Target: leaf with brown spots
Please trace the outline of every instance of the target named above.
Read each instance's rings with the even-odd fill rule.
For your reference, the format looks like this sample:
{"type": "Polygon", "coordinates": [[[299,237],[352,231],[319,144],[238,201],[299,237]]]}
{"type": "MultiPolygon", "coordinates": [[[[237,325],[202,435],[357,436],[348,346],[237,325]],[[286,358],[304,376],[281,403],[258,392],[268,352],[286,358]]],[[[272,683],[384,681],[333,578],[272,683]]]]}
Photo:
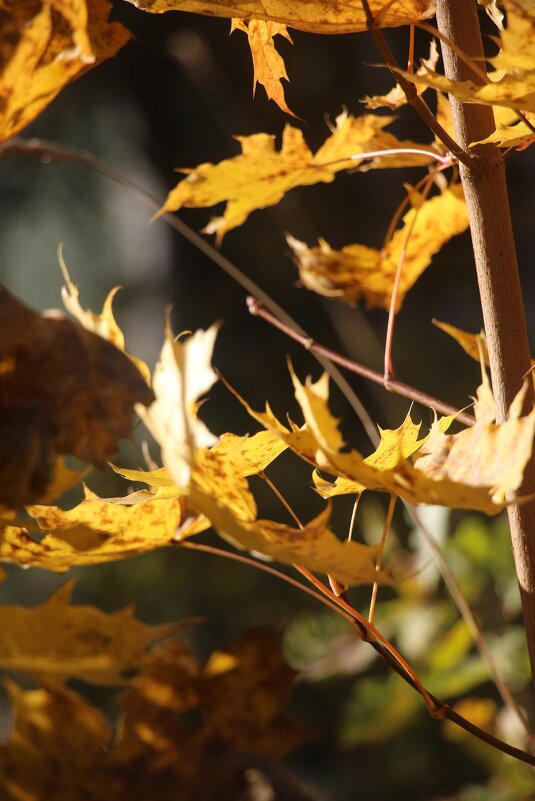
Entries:
{"type": "Polygon", "coordinates": [[[114,55],[131,37],[121,24],[107,22],[111,6],[109,0],[53,0],[41,3],[34,0],[4,0],[0,7],[4,10],[0,24],[0,56],[2,69],[0,80],[0,142],[8,139],[27,125],[51,102],[64,86],[98,63],[114,55]]]}
{"type": "Polygon", "coordinates": [[[132,424],[132,408],[136,403],[149,404],[153,394],[137,370],[124,354],[100,337],[87,331],[59,314],[40,315],[27,308],[4,288],[0,288],[0,464],[0,502],[13,508],[50,496],[50,490],[57,478],[59,456],[71,454],[87,462],[102,464],[116,452],[119,439],[130,436],[132,424]]]}
{"type": "Polygon", "coordinates": [[[20,520],[5,519],[0,527],[2,534],[0,541],[0,560],[62,573],[72,567],[95,564],[127,558],[172,544],[178,525],[187,533],[194,534],[209,527],[209,522],[191,511],[185,497],[158,497],[148,492],[140,496],[138,492],[124,498],[107,500],[101,499],[86,490],[86,500],[67,512],[57,507],[37,505],[27,507],[28,512],[38,526],[43,539],[35,539],[30,533],[34,528],[20,520]]]}

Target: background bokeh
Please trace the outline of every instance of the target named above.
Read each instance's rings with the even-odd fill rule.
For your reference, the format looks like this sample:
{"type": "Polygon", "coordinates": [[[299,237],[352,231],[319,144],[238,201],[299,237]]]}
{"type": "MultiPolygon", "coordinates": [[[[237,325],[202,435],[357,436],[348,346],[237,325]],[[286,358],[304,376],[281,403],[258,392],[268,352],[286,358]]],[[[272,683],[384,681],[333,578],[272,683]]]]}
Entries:
{"type": "MultiPolygon", "coordinates": [[[[74,598],[110,610],[134,603],[140,618],[153,622],[200,614],[207,619],[190,633],[201,656],[252,626],[269,622],[285,627],[287,656],[303,673],[295,692],[294,714],[311,727],[312,738],[289,762],[319,799],[432,799],[525,798],[524,774],[427,718],[419,699],[385,671],[338,621],[283,584],[231,562],[169,549],[123,562],[78,571],[74,598]],[[495,797],[481,786],[493,775],[495,797]]],[[[310,146],[316,148],[329,132],[325,124],[344,108],[359,114],[362,96],[384,92],[393,84],[368,35],[323,36],[293,32],[294,45],[280,41],[290,79],[287,101],[304,122],[289,120],[259,89],[252,98],[252,65],[245,36],[238,31],[229,37],[229,22],[183,14],[147,15],[118,0],[113,12],[136,36],[119,55],[68,87],[24,133],[88,151],[162,201],[177,179],[174,169],[227,158],[238,151],[232,135],[267,131],[279,137],[286,122],[301,127],[310,146]]],[[[3,284],[36,310],[59,306],[62,280],[55,255],[59,241],[84,306],[97,309],[113,285],[123,285],[115,306],[130,350],[153,365],[162,344],[164,309],[171,303],[176,331],[223,323],[213,361],[225,378],[257,408],[268,399],[277,413],[298,415],[285,362],[289,354],[300,375],[320,373],[312,357],[247,312],[244,291],[163,221],[149,224],[152,211],[126,188],[82,167],[16,159],[0,161],[0,268],[3,284]]],[[[318,297],[300,287],[284,236],[287,231],[311,245],[322,235],[335,248],[355,241],[380,246],[391,216],[404,193],[403,182],[417,180],[418,170],[339,174],[334,184],[295,189],[276,207],[253,213],[242,227],[226,235],[221,251],[291,313],[314,338],[381,371],[386,313],[353,309],[318,297]]],[[[398,377],[459,407],[465,405],[478,384],[479,367],[431,323],[433,317],[476,332],[482,325],[468,234],[447,245],[408,295],[395,325],[394,364],[398,377]]],[[[382,593],[380,624],[430,676],[432,690],[454,699],[468,692],[494,701],[497,697],[468,641],[452,637],[457,615],[403,511],[397,510],[392,548],[400,563],[417,571],[413,589],[382,593]]],[[[526,667],[505,523],[428,510],[433,533],[444,540],[464,588],[490,632],[513,686],[525,701],[526,667]]],[[[532,339],[535,334],[534,278],[532,273],[533,179],[535,160],[529,150],[507,160],[512,207],[532,339]]],[[[323,507],[310,488],[310,472],[286,454],[271,474],[299,515],[308,520],[323,507]]],[[[35,570],[26,572],[13,568],[0,590],[2,602],[40,603],[65,578],[35,570]]],[[[214,431],[252,432],[257,429],[227,390],[218,384],[202,412],[214,431]]],[[[352,385],[380,427],[397,427],[409,409],[409,403],[351,376],[352,385]]],[[[377,542],[384,515],[383,498],[373,495],[362,504],[357,535],[377,542]]],[[[333,404],[349,443],[370,450],[364,430],[345,400],[333,389],[333,404]]],[[[430,137],[410,109],[404,109],[393,129],[398,135],[428,141],[430,137]]],[[[94,471],[88,484],[103,496],[126,491],[117,477],[94,471]]],[[[123,465],[142,466],[139,431],[116,460],[123,465]]],[[[352,506],[342,500],[334,509],[334,527],[344,536],[352,506]]],[[[285,519],[275,500],[258,486],[261,513],[285,519]]],[[[182,211],[180,217],[199,231],[215,211],[182,211]]],[[[391,31],[387,36],[400,60],[406,58],[407,31],[391,31]]],[[[366,609],[369,590],[354,592],[355,603],[366,609]]],[[[418,54],[427,55],[427,36],[418,34],[418,54]]],[[[430,423],[430,412],[415,408],[414,417],[430,423]]]]}

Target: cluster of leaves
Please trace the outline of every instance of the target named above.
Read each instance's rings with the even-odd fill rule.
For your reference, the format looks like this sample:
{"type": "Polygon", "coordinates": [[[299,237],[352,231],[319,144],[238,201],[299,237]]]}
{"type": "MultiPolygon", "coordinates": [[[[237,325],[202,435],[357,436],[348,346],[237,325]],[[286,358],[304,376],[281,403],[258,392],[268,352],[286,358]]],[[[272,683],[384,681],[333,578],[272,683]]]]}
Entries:
{"type": "Polygon", "coordinates": [[[285,663],[280,650],[280,633],[273,629],[252,630],[226,648],[213,653],[203,666],[184,641],[168,638],[189,622],[152,627],[138,621],[128,609],[109,615],[92,606],[70,605],[72,583],[66,584],[39,608],[2,607],[3,638],[0,647],[0,667],[18,677],[5,680],[12,709],[12,729],[10,741],[0,747],[0,784],[5,801],[36,800],[51,796],[59,801],[82,797],[96,801],[110,797],[147,799],[157,786],[159,799],[174,799],[179,787],[181,799],[250,799],[246,771],[256,765],[264,786],[271,787],[270,764],[292,750],[307,735],[304,729],[283,714],[295,675],[285,663]],[[67,679],[121,688],[119,712],[114,728],[88,699],[65,684],[67,679]],[[39,680],[40,686],[27,688],[30,680],[39,680]],[[147,647],[165,639],[148,652],[147,647]]]}
{"type": "MultiPolygon", "coordinates": [[[[238,398],[263,429],[253,436],[212,433],[198,415],[202,399],[218,377],[210,364],[217,327],[176,338],[167,319],[164,344],[154,372],[125,350],[124,337],[112,314],[112,292],[98,315],[81,307],[76,288],[67,276],[63,302],[76,323],[57,313],[35,314],[3,289],[0,346],[1,465],[0,472],[0,559],[19,565],[63,572],[72,567],[121,559],[189,539],[212,527],[233,547],[331,577],[334,585],[394,584],[397,567],[381,568],[380,546],[340,539],[329,526],[332,498],[379,490],[411,504],[434,504],[495,514],[505,509],[508,494],[520,487],[535,433],[535,411],[522,417],[523,390],[512,403],[507,421],[499,423],[485,370],[475,401],[473,425],[449,434],[455,415],[438,419],[424,435],[409,415],[396,430],[381,430],[379,446],[368,456],[347,447],[329,407],[328,376],[302,381],[290,371],[303,422],[280,421],[268,406],[260,413],[238,398]],[[119,440],[129,435],[133,408],[161,448],[162,467],[143,471],[112,467],[128,481],[147,486],[115,498],[100,498],[85,486],[83,502],[68,510],[51,503],[83,480],[86,472],[69,468],[68,455],[100,467],[113,457],[119,440]],[[328,502],[322,514],[296,527],[260,517],[248,478],[260,476],[287,448],[312,467],[313,489],[328,502]]],[[[283,738],[279,701],[267,711],[253,701],[248,720],[234,720],[237,707],[227,696],[226,673],[237,670],[254,697],[258,669],[272,669],[285,698],[289,674],[269,661],[254,637],[201,667],[182,644],[165,644],[141,661],[140,654],[148,643],[168,633],[138,629],[127,614],[134,649],[122,643],[117,657],[118,626],[107,632],[100,664],[97,648],[79,642],[42,671],[60,678],[115,680],[125,669],[142,668],[125,695],[123,719],[116,745],[101,757],[110,733],[99,712],[47,675],[41,689],[27,691],[10,684],[15,714],[13,737],[0,756],[13,799],[24,785],[27,798],[66,797],[73,780],[98,793],[111,786],[134,797],[147,797],[156,773],[161,798],[178,782],[198,797],[211,798],[212,783],[205,789],[202,760],[223,742],[225,758],[214,767],[220,799],[233,784],[240,761],[233,749],[252,748],[278,757],[294,743],[291,727],[283,738]],[[207,720],[193,734],[175,717],[160,721],[161,707],[179,713],[202,706],[207,720]],[[60,780],[47,769],[46,754],[61,762],[60,780]],[[85,734],[77,740],[78,753],[64,751],[75,729],[85,734]],[[269,734],[254,729],[268,719],[269,734]],[[62,711],[62,729],[53,723],[62,711]]],[[[267,132],[238,138],[242,153],[221,162],[182,170],[186,175],[170,193],[158,214],[225,203],[225,211],[205,228],[219,242],[254,211],[277,203],[292,188],[332,182],[340,171],[416,167],[428,169],[395,213],[381,249],[356,242],[334,251],[323,239],[314,248],[289,236],[302,284],[321,295],[398,312],[404,297],[440,249],[469,225],[453,156],[439,138],[425,144],[399,139],[387,129],[396,119],[374,110],[402,108],[405,96],[395,89],[383,96],[365,99],[367,112],[357,116],[340,113],[321,147],[312,153],[299,127],[285,125],[280,150],[267,132]]],[[[67,83],[118,50],[130,36],[122,26],[108,22],[108,0],[0,0],[1,78],[0,140],[5,141],[26,126],[67,83]]],[[[133,4],[150,13],[179,10],[232,18],[232,29],[246,33],[253,55],[254,78],[283,111],[295,117],[284,96],[285,66],[273,43],[276,35],[290,39],[288,28],[321,33],[352,33],[368,27],[367,4],[378,28],[416,23],[432,15],[431,1],[419,0],[348,5],[321,2],[224,2],[214,0],[141,0],[133,4]]],[[[436,91],[438,124],[452,133],[447,92],[464,101],[495,106],[498,128],[485,140],[506,148],[524,148],[533,141],[535,12],[529,0],[503,0],[508,26],[500,30],[499,53],[492,61],[495,71],[482,82],[451,82],[437,72],[436,48],[418,70],[399,74],[420,87],[418,92],[436,91]]],[[[38,636],[31,651],[14,639],[4,665],[17,671],[48,657],[38,636]]],[[[475,336],[448,328],[470,355],[485,359],[485,347],[475,336]]],[[[5,609],[8,627],[21,616],[20,631],[39,629],[39,618],[5,609]]],[[[57,619],[73,614],[64,593],[53,600],[57,619]]],[[[501,22],[494,3],[489,4],[494,20],[501,22]]]]}

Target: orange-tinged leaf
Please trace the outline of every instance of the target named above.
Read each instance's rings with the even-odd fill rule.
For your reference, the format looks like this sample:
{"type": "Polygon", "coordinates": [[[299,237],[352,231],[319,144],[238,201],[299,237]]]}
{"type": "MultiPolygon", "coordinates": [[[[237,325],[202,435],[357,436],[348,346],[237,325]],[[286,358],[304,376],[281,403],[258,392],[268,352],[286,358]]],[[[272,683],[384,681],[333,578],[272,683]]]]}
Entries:
{"type": "MultiPolygon", "coordinates": [[[[347,33],[366,30],[366,16],[360,2],[351,3],[328,0],[127,0],[138,8],[153,13],[162,13],[174,10],[221,17],[265,20],[277,22],[298,29],[315,33],[347,33]]],[[[369,4],[379,26],[388,27],[409,24],[434,13],[430,0],[394,0],[388,4],[383,0],[370,0],[369,4]]]]}
{"type": "Polygon", "coordinates": [[[131,608],[108,614],[93,606],[71,604],[73,581],[65,584],[40,606],[30,608],[6,605],[0,606],[0,623],[3,633],[0,643],[0,669],[23,671],[39,676],[60,679],[75,678],[97,684],[109,685],[122,683],[124,673],[138,667],[143,661],[147,647],[177,630],[177,625],[149,626],[136,619],[131,608]]]}
{"type": "Polygon", "coordinates": [[[0,96],[2,111],[0,115],[0,141],[5,141],[26,126],[49,104],[66,84],[78,77],[92,65],[111,57],[126,43],[130,35],[120,24],[106,22],[112,5],[107,0],[52,0],[40,6],[34,2],[7,3],[0,28],[0,35],[6,46],[4,52],[4,66],[0,80],[0,96]]]}
{"type": "MultiPolygon", "coordinates": [[[[85,461],[102,464],[117,450],[118,440],[130,435],[132,424],[132,408],[135,403],[148,404],[154,396],[139,373],[125,356],[111,344],[58,314],[39,315],[22,304],[4,288],[0,288],[0,385],[1,435],[0,502],[14,507],[34,502],[55,492],[54,483],[58,477],[58,456],[72,454],[85,461]]],[[[59,482],[70,481],[64,472],[59,482]]]]}
{"type": "MultiPolygon", "coordinates": [[[[510,147],[522,149],[535,142],[535,135],[532,128],[524,121],[519,119],[515,114],[513,121],[508,123],[498,122],[495,131],[486,138],[470,144],[488,143],[495,144],[501,147],[510,148],[510,147]]],[[[525,115],[527,120],[533,125],[535,125],[535,113],[525,115]]]]}
{"type": "Polygon", "coordinates": [[[254,73],[253,84],[253,96],[255,92],[257,83],[263,84],[269,99],[273,100],[283,111],[294,117],[296,116],[289,108],[285,99],[282,80],[289,80],[282,57],[275,48],[274,36],[280,35],[292,42],[291,38],[285,25],[275,22],[252,19],[248,21],[239,19],[232,19],[232,31],[240,30],[247,34],[253,60],[254,73]]]}
{"type": "Polygon", "coordinates": [[[393,285],[398,263],[404,250],[403,266],[397,294],[397,310],[401,307],[405,296],[421,274],[430,264],[434,255],[454,236],[464,232],[468,227],[468,218],[461,185],[452,185],[440,194],[424,202],[417,208],[411,208],[403,218],[403,226],[395,232],[391,240],[383,250],[372,248],[359,244],[348,245],[339,250],[333,250],[323,239],[317,248],[310,248],[292,237],[286,239],[292,248],[302,283],[309,289],[327,297],[336,297],[352,305],[362,298],[368,308],[380,307],[389,310],[393,285]]]}
{"type": "MultiPolygon", "coordinates": [[[[375,465],[355,450],[347,451],[338,428],[338,422],[328,410],[328,383],[325,375],[315,383],[309,380],[304,385],[292,374],[295,391],[305,419],[304,429],[288,428],[278,421],[268,409],[263,413],[256,412],[245,404],[249,412],[269,430],[276,431],[291,449],[323,471],[355,482],[354,488],[347,491],[361,491],[361,487],[390,492],[412,503],[425,503],[449,506],[456,508],[471,508],[495,515],[505,506],[505,492],[517,488],[531,451],[535,424],[535,411],[524,417],[518,418],[517,401],[511,408],[509,421],[499,424],[477,423],[472,428],[444,439],[440,425],[436,423],[432,431],[434,448],[427,441],[426,451],[431,458],[415,465],[403,456],[403,444],[388,450],[388,459],[375,465]],[[462,451],[464,463],[462,475],[446,468],[442,474],[432,460],[431,453],[437,453],[437,459],[444,460],[447,450],[456,448],[456,455],[462,451]],[[487,458],[482,461],[474,444],[477,440],[487,458]]],[[[389,432],[396,441],[396,432],[389,432]]],[[[452,419],[446,418],[446,425],[452,419]]]]}
{"type": "MultiPolygon", "coordinates": [[[[354,118],[344,112],[337,117],[333,132],[315,154],[310,151],[300,130],[289,125],[284,128],[281,150],[277,152],[273,136],[263,133],[237,138],[241,146],[242,154],[215,164],[204,163],[193,169],[180,170],[188,174],[170,193],[159,214],[170,211],[176,211],[183,207],[195,208],[208,207],[224,201],[227,205],[223,216],[212,219],[204,231],[216,234],[216,239],[220,242],[226,232],[242,224],[253,210],[276,204],[287,191],[298,186],[332,182],[337,172],[359,165],[358,158],[351,162],[350,158],[364,152],[417,146],[413,143],[400,141],[383,129],[393,121],[394,117],[381,117],[370,114],[354,118]]],[[[401,154],[396,157],[374,158],[370,164],[371,168],[380,168],[426,164],[432,159],[421,155],[401,154]]]]}

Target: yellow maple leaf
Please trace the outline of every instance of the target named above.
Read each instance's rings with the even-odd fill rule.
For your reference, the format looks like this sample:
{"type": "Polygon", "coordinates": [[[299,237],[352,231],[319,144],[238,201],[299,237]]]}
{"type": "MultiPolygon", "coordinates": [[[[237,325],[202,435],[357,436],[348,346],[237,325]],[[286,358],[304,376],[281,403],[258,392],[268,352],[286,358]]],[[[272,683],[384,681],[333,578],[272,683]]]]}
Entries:
{"type": "Polygon", "coordinates": [[[192,514],[184,497],[157,497],[149,493],[110,500],[99,498],[86,490],[86,499],[71,510],[63,510],[55,506],[36,505],[28,506],[27,510],[45,537],[38,540],[31,536],[27,527],[8,519],[0,521],[0,560],[26,566],[38,567],[61,573],[72,567],[112,561],[147,552],[172,543],[179,525],[187,532],[196,533],[209,527],[208,521],[192,514]]]}
{"type": "Polygon", "coordinates": [[[125,346],[125,337],[114,316],[113,307],[114,298],[121,287],[116,287],[110,291],[105,301],[101,313],[96,313],[89,309],[84,309],[81,305],[79,299],[79,291],[76,285],[71,280],[60,248],[58,252],[59,259],[65,283],[61,290],[62,298],[65,308],[85,329],[97,334],[110,342],[116,347],[124,352],[136,366],[149,386],[151,382],[150,370],[145,362],[129,353],[125,346]]]}
{"type": "Polygon", "coordinates": [[[530,456],[535,428],[535,409],[530,415],[519,417],[519,400],[515,401],[510,410],[510,419],[500,425],[479,421],[470,429],[443,439],[441,426],[436,423],[432,431],[434,447],[427,441],[427,453],[438,453],[437,459],[443,459],[447,449],[456,449],[456,459],[461,453],[464,463],[462,476],[453,471],[441,473],[433,464],[432,458],[415,465],[403,456],[403,446],[390,450],[388,460],[375,464],[355,450],[347,451],[336,420],[328,410],[328,380],[326,374],[316,382],[308,380],[304,385],[292,374],[296,396],[305,418],[305,428],[299,429],[293,425],[288,428],[278,421],[268,407],[264,413],[256,412],[245,404],[250,414],[268,429],[277,432],[290,448],[321,470],[354,481],[358,491],[362,488],[387,491],[415,504],[424,503],[475,509],[496,515],[504,506],[506,492],[519,487],[525,465],[530,456]],[[486,459],[479,459],[480,447],[486,459]],[[473,447],[477,437],[478,448],[473,447]]]}
{"type": "MultiPolygon", "coordinates": [[[[216,164],[204,163],[193,169],[182,169],[188,175],[170,192],[164,205],[157,215],[184,207],[195,208],[207,207],[226,201],[227,205],[223,216],[212,219],[204,231],[215,234],[217,241],[221,241],[226,232],[242,224],[253,210],[276,204],[290,189],[298,186],[332,182],[339,171],[358,165],[358,158],[352,161],[351,157],[367,151],[388,150],[404,147],[417,148],[415,143],[398,141],[395,136],[383,130],[394,118],[368,114],[358,117],[353,117],[344,112],[337,117],[333,132],[315,154],[310,151],[300,130],[288,125],[284,128],[281,151],[275,149],[274,137],[264,133],[243,137],[236,137],[241,146],[241,154],[216,164]]],[[[433,158],[417,154],[402,154],[392,157],[375,158],[369,163],[372,169],[427,164],[433,158]]]]}
{"type": "Polygon", "coordinates": [[[33,2],[9,3],[0,26],[0,35],[6,46],[5,63],[0,80],[0,141],[5,141],[26,126],[49,104],[66,84],[78,77],[90,67],[114,55],[131,36],[119,23],[107,23],[111,5],[109,0],[54,0],[37,5],[33,2]]]}
{"type": "MultiPolygon", "coordinates": [[[[365,13],[360,3],[334,3],[330,0],[207,0],[127,0],[138,8],[153,13],[162,13],[174,10],[221,17],[265,20],[277,22],[301,30],[316,33],[347,33],[365,30],[367,26],[365,13]]],[[[396,0],[386,4],[384,0],[370,0],[369,5],[378,25],[382,27],[391,27],[408,24],[433,14],[433,3],[428,0],[396,0]]]]}
{"type": "Polygon", "coordinates": [[[30,608],[7,605],[0,606],[0,623],[3,634],[0,643],[0,669],[30,672],[34,675],[59,679],[75,678],[97,684],[109,685],[122,683],[124,673],[138,667],[144,658],[149,645],[168,636],[177,630],[177,624],[150,626],[136,619],[131,608],[109,614],[91,605],[71,605],[71,597],[74,581],[68,581],[40,606],[30,608]]]}
{"type": "MultiPolygon", "coordinates": [[[[371,110],[385,107],[394,110],[406,105],[408,101],[405,93],[398,83],[385,95],[366,96],[361,101],[365,107],[371,110]]],[[[431,40],[429,57],[422,60],[421,66],[417,69],[417,74],[425,74],[430,71],[434,72],[438,62],[439,54],[435,39],[431,40]]],[[[418,87],[418,93],[421,94],[429,87],[418,87]]]]}
{"type": "MultiPolygon", "coordinates": [[[[224,441],[212,449],[198,452],[189,490],[189,501],[194,508],[206,516],[221,536],[238,548],[261,553],[287,564],[297,563],[317,572],[326,573],[347,584],[372,583],[376,580],[387,584],[391,579],[386,571],[375,572],[376,548],[353,542],[342,542],[328,529],[329,509],[299,530],[273,521],[257,519],[256,503],[245,478],[235,466],[242,463],[241,446],[251,451],[246,438],[236,438],[228,441],[231,449],[230,453],[224,441]]],[[[273,456],[273,443],[261,463],[254,465],[255,472],[273,456]]],[[[178,537],[183,538],[190,535],[179,530],[178,537]]]]}
{"type": "Polygon", "coordinates": [[[535,112],[535,7],[532,0],[502,0],[507,17],[507,27],[501,32],[500,43],[501,47],[499,54],[490,60],[496,70],[488,76],[490,81],[482,86],[470,80],[464,81],[451,81],[435,72],[411,75],[407,73],[402,73],[407,79],[451,94],[463,102],[502,106],[523,111],[535,112]]]}
{"type": "Polygon", "coordinates": [[[372,248],[359,244],[348,245],[339,250],[333,250],[324,240],[320,240],[319,247],[311,248],[290,236],[286,238],[293,251],[301,281],[309,289],[327,297],[336,297],[352,305],[362,297],[367,307],[389,309],[393,283],[401,254],[405,251],[397,298],[397,311],[401,306],[406,294],[430,263],[433,257],[452,236],[460,234],[468,228],[468,218],[461,185],[451,185],[440,194],[424,202],[417,208],[411,208],[403,218],[403,226],[395,232],[392,238],[383,250],[372,248]],[[412,229],[407,243],[407,233],[412,229]]]}
{"type": "Polygon", "coordinates": [[[292,42],[286,26],[276,22],[251,19],[252,20],[233,19],[231,31],[242,30],[247,36],[252,55],[254,68],[253,89],[254,96],[257,83],[263,84],[269,99],[273,100],[283,111],[294,117],[296,116],[289,108],[285,99],[282,80],[289,80],[282,57],[275,48],[274,37],[280,35],[292,42]]]}

